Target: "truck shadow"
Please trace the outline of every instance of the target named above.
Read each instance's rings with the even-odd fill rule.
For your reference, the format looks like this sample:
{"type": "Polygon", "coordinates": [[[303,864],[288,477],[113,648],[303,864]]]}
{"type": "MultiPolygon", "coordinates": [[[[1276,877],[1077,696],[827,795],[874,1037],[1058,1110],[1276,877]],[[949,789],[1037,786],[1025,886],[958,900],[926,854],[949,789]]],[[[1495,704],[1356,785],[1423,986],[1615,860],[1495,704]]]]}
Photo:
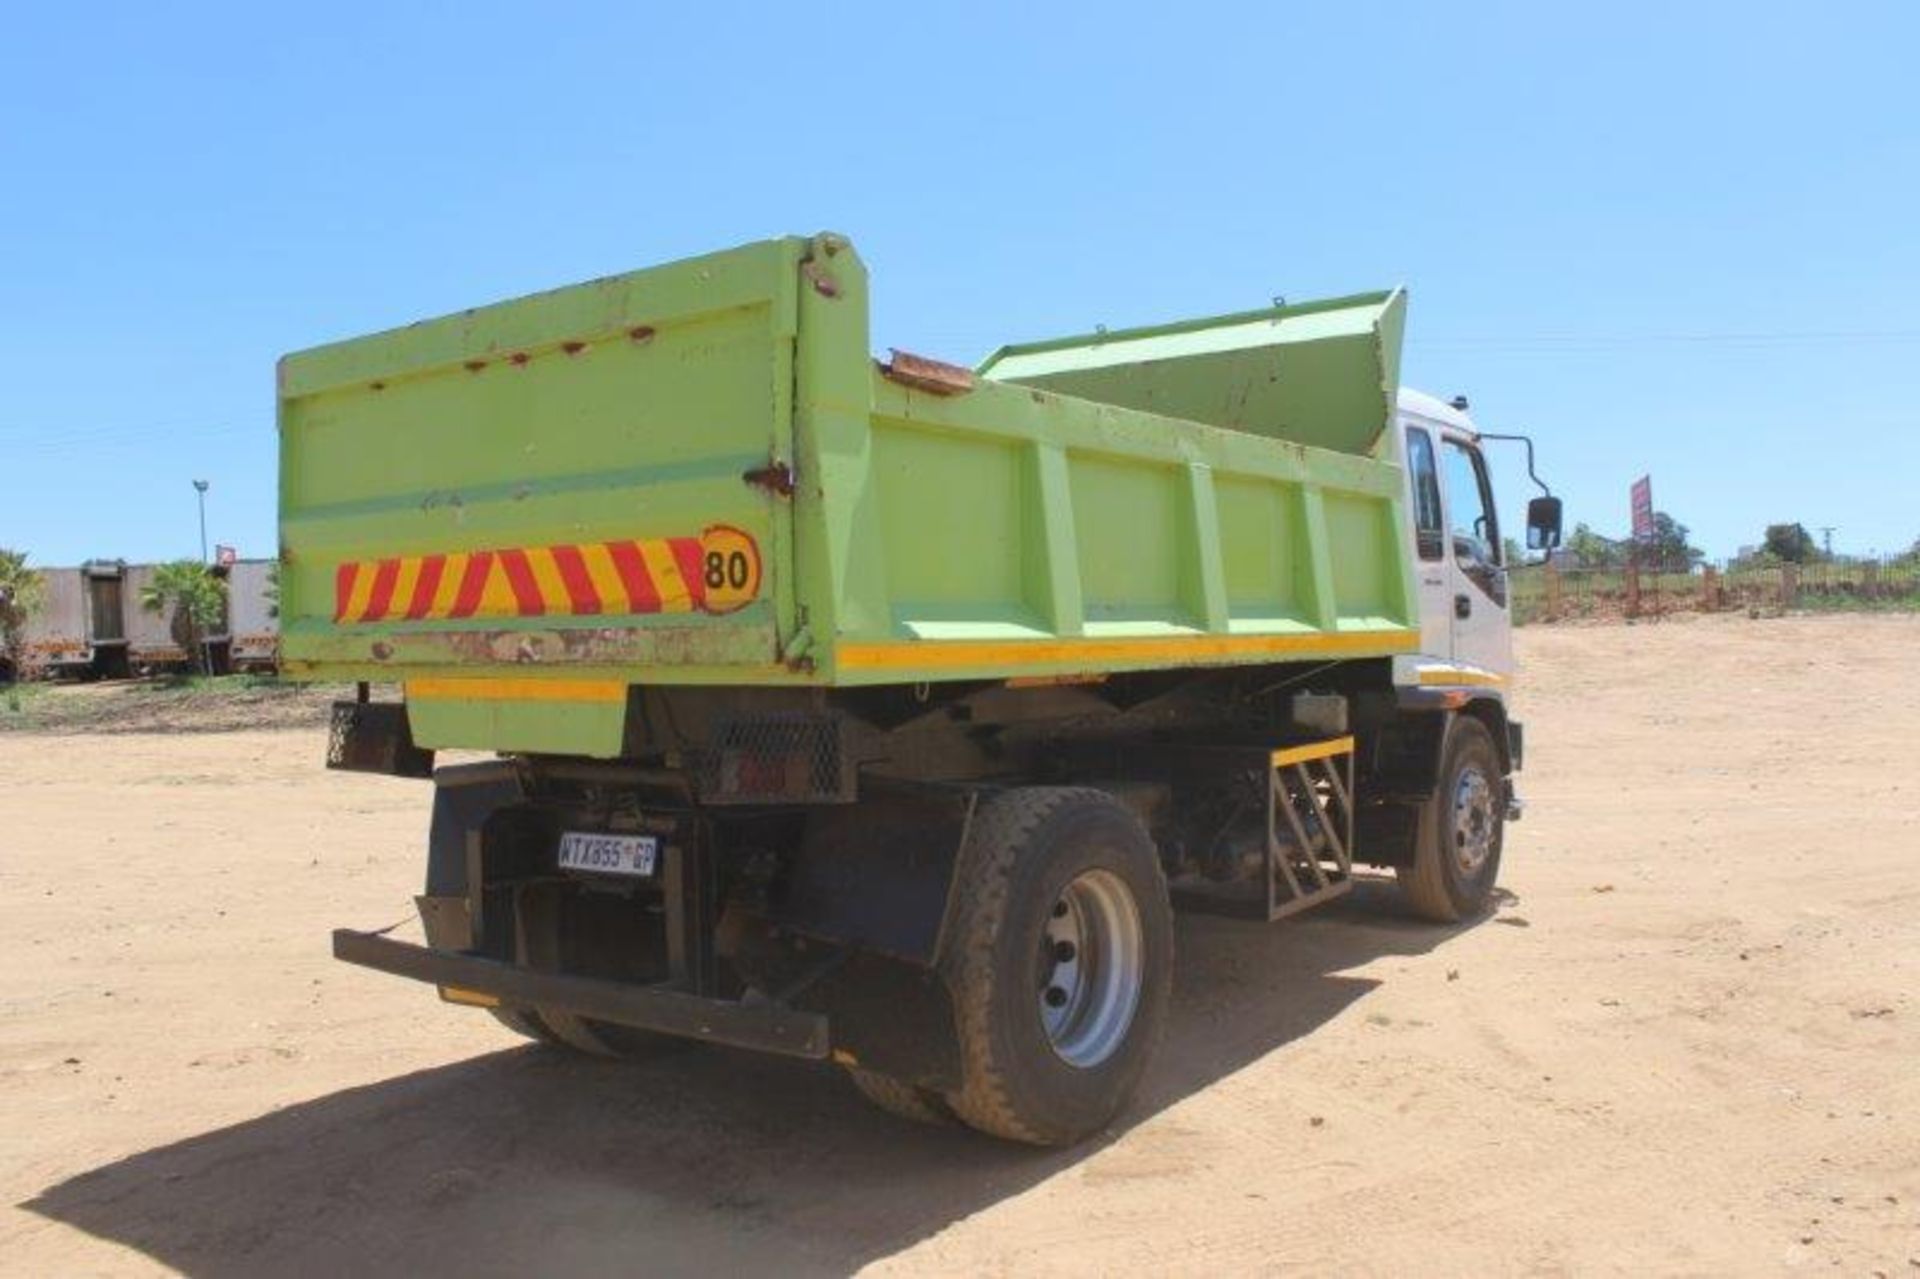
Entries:
{"type": "Polygon", "coordinates": [[[1280,927],[1182,915],[1174,1010],[1164,1046],[1120,1129],[1069,1151],[1034,1151],[962,1132],[915,1127],[869,1108],[833,1068],[700,1048],[639,1065],[601,1063],[518,1047],[336,1093],[107,1164],[49,1187],[22,1207],[196,1276],[575,1273],[848,1273],[1079,1164],[1149,1117],[1317,1028],[1379,984],[1346,971],[1382,956],[1425,954],[1460,931],[1394,919],[1383,887],[1364,883],[1352,898],[1280,927]]]}

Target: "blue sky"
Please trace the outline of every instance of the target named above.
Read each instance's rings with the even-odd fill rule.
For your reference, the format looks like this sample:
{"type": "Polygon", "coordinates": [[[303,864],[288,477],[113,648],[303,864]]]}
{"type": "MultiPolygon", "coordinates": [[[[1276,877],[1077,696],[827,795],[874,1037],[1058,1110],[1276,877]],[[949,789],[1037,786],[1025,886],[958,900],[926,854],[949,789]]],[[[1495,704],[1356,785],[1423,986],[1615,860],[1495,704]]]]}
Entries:
{"type": "MultiPolygon", "coordinates": [[[[1442,394],[1467,392],[1484,429],[1531,431],[1572,519],[1623,530],[1629,481],[1651,471],[1658,503],[1724,555],[1777,519],[1834,525],[1836,550],[1900,549],[1920,537],[1920,433],[1911,368],[1920,351],[1920,102],[1911,69],[1920,5],[1643,5],[1060,5],[878,6],[594,5],[32,6],[10,14],[0,59],[0,540],[53,564],[100,554],[152,559],[197,551],[192,478],[208,478],[211,537],[271,554],[274,513],[273,361],[281,352],[486,301],[779,233],[835,228],[851,234],[875,272],[875,343],[969,362],[1002,342],[1403,283],[1412,291],[1406,380],[1442,394]]],[[[1506,464],[1502,498],[1512,524],[1529,489],[1506,464]]]]}

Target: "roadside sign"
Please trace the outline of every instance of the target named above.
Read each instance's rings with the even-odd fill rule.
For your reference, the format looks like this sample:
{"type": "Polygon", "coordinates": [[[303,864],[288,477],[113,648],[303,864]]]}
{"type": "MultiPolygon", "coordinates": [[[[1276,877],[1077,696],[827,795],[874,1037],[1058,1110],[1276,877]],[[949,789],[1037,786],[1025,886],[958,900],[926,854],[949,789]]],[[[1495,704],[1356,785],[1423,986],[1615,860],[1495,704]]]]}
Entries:
{"type": "Polygon", "coordinates": [[[232,567],[237,559],[237,551],[235,547],[228,545],[221,545],[217,544],[215,548],[215,563],[221,567],[232,567]]]}
{"type": "Polygon", "coordinates": [[[1642,476],[1631,485],[1630,494],[1633,539],[1637,542],[1652,542],[1655,536],[1654,511],[1651,494],[1650,476],[1642,476]]]}

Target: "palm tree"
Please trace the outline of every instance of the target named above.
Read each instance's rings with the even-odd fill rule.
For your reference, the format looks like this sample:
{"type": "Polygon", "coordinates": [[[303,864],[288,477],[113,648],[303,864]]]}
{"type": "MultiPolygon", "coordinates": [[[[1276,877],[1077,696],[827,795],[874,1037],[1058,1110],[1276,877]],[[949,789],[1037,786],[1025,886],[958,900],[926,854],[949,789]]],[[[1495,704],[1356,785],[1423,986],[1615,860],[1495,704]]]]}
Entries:
{"type": "Polygon", "coordinates": [[[140,605],[147,612],[162,614],[172,611],[175,627],[184,632],[180,637],[190,651],[196,653],[203,673],[212,674],[211,657],[201,638],[208,628],[219,623],[225,610],[225,583],[203,563],[193,560],[179,560],[157,566],[149,583],[141,590],[140,605]]]}
{"type": "Polygon", "coordinates": [[[38,572],[27,567],[28,553],[0,547],[0,664],[12,673],[19,670],[25,625],[30,615],[39,608],[44,594],[44,583],[38,572]]]}

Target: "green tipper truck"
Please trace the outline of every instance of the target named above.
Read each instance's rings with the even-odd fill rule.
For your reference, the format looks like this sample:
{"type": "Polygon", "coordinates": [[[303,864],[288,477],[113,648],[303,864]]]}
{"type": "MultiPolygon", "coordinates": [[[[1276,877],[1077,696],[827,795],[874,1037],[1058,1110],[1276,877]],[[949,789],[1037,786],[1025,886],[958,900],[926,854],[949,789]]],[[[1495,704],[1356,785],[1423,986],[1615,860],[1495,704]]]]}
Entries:
{"type": "MultiPolygon", "coordinates": [[[[1509,662],[1502,545],[1476,434],[1460,408],[1397,390],[1404,295],[1390,292],[1002,349],[976,371],[906,354],[870,358],[867,271],[843,237],[786,238],[520,299],[286,357],[279,370],[283,659],[292,677],[358,681],[361,697],[334,709],[329,765],[432,778],[435,794],[421,907],[426,945],[343,929],[333,940],[340,959],[427,982],[531,1037],[595,1053],[632,1055],[675,1035],[836,1062],[881,1106],[1029,1142],[1068,1143],[1107,1124],[1135,1086],[1166,1016],[1175,904],[1276,919],[1347,891],[1356,862],[1395,868],[1414,912],[1447,921],[1481,908],[1496,876],[1522,740],[1503,698],[1509,662]],[[433,766],[440,749],[491,751],[485,762],[433,766]]],[[[1536,545],[1557,537],[1557,503],[1535,501],[1536,545]]]]}

